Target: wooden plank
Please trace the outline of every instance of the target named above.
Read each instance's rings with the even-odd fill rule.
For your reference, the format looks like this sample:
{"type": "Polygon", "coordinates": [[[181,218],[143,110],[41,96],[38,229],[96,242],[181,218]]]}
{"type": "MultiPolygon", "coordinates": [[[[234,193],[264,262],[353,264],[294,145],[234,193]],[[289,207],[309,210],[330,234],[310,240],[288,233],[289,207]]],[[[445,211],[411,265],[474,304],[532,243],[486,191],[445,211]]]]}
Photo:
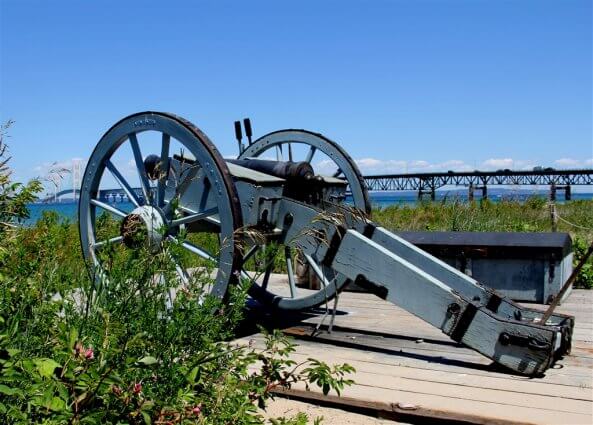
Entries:
{"type": "MultiPolygon", "coordinates": [[[[474,368],[484,369],[484,365],[492,366],[492,370],[498,368],[492,361],[468,348],[451,345],[434,344],[427,340],[420,342],[398,338],[383,338],[356,332],[342,332],[338,329],[331,333],[321,332],[311,337],[311,328],[307,326],[299,326],[283,330],[287,334],[298,338],[330,343],[338,346],[377,351],[398,356],[406,356],[419,359],[423,359],[431,362],[454,363],[459,363],[469,369],[474,368]]],[[[583,367],[593,367],[593,357],[569,355],[556,362],[564,367],[574,366],[583,367]]]]}
{"type": "Polygon", "coordinates": [[[427,418],[437,420],[452,421],[459,424],[468,423],[482,425],[529,425],[533,422],[519,422],[515,420],[494,420],[480,416],[448,411],[443,411],[429,407],[393,402],[384,402],[359,398],[352,396],[336,396],[332,394],[327,395],[323,395],[317,392],[303,390],[298,388],[284,389],[280,388],[274,391],[278,394],[285,395],[298,400],[313,401],[328,403],[334,407],[345,406],[374,411],[378,417],[400,421],[407,423],[413,423],[418,420],[425,424],[427,418]]]}
{"type": "MultiPolygon", "coordinates": [[[[455,362],[448,362],[438,363],[414,358],[402,357],[376,352],[338,347],[311,341],[298,340],[297,354],[301,354],[311,357],[316,357],[321,347],[325,353],[332,356],[335,362],[360,362],[378,365],[386,371],[399,368],[404,368],[416,370],[422,370],[448,373],[456,377],[463,377],[470,381],[475,379],[490,378],[496,378],[513,382],[527,382],[545,385],[561,385],[582,388],[588,391],[593,387],[593,373],[592,369],[573,368],[552,369],[548,370],[544,378],[532,378],[489,369],[486,364],[484,368],[467,368],[455,362]]],[[[246,346],[250,341],[254,344],[263,346],[263,336],[256,335],[238,341],[246,346]]],[[[543,388],[541,394],[547,394],[543,388]]]]}
{"type": "MultiPolygon", "coordinates": [[[[326,349],[324,345],[317,344],[317,349],[323,349],[323,356],[316,358],[331,363],[339,363],[346,362],[356,368],[355,382],[371,386],[392,387],[399,389],[405,388],[410,391],[417,386],[422,387],[426,384],[436,384],[428,386],[428,393],[450,395],[454,392],[474,391],[478,389],[479,398],[490,400],[489,396],[494,396],[494,399],[510,401],[517,405],[534,406],[539,402],[532,399],[531,395],[540,397],[548,403],[554,399],[559,398],[582,402],[593,402],[593,393],[590,388],[578,386],[562,385],[531,380],[512,380],[502,376],[474,375],[468,374],[393,365],[387,368],[382,364],[357,359],[355,354],[350,360],[335,356],[335,352],[326,349]],[[492,393],[498,390],[502,393],[492,393]],[[454,387],[449,389],[448,384],[454,387]]],[[[293,357],[297,361],[303,361],[315,354],[297,350],[293,357]]],[[[577,403],[575,409],[584,409],[585,414],[590,411],[591,403],[577,403]]],[[[542,404],[547,409],[551,404],[542,404]]]]}
{"type": "Polygon", "coordinates": [[[400,408],[409,412],[413,411],[420,417],[425,418],[446,419],[481,424],[534,424],[538,423],[555,424],[591,424],[592,416],[588,414],[570,413],[516,406],[511,407],[506,405],[492,402],[469,402],[464,399],[458,399],[441,395],[428,395],[399,390],[384,389],[378,392],[376,388],[356,384],[345,389],[342,397],[331,395],[325,396],[316,390],[306,391],[303,384],[298,384],[289,390],[279,390],[286,394],[304,397],[310,400],[331,400],[337,405],[357,405],[362,407],[381,406],[385,410],[400,408]]]}
{"type": "MultiPolygon", "coordinates": [[[[315,400],[372,409],[383,414],[401,415],[404,410],[420,418],[446,419],[478,423],[593,423],[593,305],[593,291],[585,293],[576,290],[557,311],[575,316],[576,322],[573,338],[572,354],[562,359],[541,378],[531,378],[509,374],[493,368],[490,360],[466,348],[454,343],[443,333],[403,310],[368,294],[360,293],[341,293],[338,309],[349,314],[336,315],[336,327],[333,335],[321,335],[315,340],[305,340],[300,334],[293,358],[298,361],[313,357],[331,364],[346,362],[356,367],[355,386],[345,389],[343,397],[324,396],[316,389],[308,392],[298,385],[287,393],[309,400],[315,400]]],[[[320,315],[302,320],[298,326],[307,330],[321,321],[320,315]]],[[[245,345],[251,340],[255,347],[261,347],[263,337],[257,334],[236,341],[245,345]]],[[[546,306],[536,306],[545,310],[546,306]]]]}
{"type": "MultiPolygon", "coordinates": [[[[361,369],[355,375],[356,383],[353,387],[349,387],[344,390],[345,397],[354,397],[361,402],[388,403],[384,408],[394,403],[405,406],[413,405],[418,414],[428,417],[432,417],[429,411],[441,412],[441,418],[451,414],[478,423],[494,423],[498,420],[506,421],[544,423],[591,423],[591,401],[566,400],[555,396],[545,397],[502,390],[495,391],[464,387],[457,385],[443,385],[429,380],[423,382],[413,377],[406,379],[398,379],[385,374],[381,370],[371,375],[361,369]],[[487,397],[487,392],[494,393],[487,397]]],[[[336,359],[323,348],[317,346],[316,355],[318,359],[335,363],[336,359]]],[[[297,392],[298,395],[314,400],[321,395],[316,387],[310,392],[297,392]]],[[[330,396],[323,400],[332,400],[337,403],[343,402],[350,403],[350,399],[342,399],[330,396]]],[[[294,359],[298,361],[309,356],[301,355],[294,359]]],[[[294,394],[293,389],[286,394],[294,394]]]]}

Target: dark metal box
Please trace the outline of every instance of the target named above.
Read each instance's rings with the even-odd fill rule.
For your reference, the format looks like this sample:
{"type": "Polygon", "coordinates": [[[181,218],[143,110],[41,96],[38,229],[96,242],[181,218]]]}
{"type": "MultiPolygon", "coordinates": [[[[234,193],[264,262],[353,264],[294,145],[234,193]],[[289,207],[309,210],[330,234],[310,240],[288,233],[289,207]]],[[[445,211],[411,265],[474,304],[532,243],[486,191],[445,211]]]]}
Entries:
{"type": "Polygon", "coordinates": [[[494,289],[515,300],[542,303],[549,303],[557,294],[572,271],[572,241],[568,233],[528,233],[494,232],[418,232],[396,232],[397,235],[469,275],[481,283],[494,289]]]}

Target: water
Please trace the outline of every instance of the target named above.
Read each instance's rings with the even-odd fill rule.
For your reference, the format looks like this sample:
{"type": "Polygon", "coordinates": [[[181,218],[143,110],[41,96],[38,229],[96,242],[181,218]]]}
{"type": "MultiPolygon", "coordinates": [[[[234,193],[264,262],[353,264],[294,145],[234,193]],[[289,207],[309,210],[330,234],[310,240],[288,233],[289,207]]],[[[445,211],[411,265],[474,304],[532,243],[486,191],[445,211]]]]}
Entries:
{"type": "MultiPolygon", "coordinates": [[[[382,208],[393,205],[404,205],[413,206],[418,203],[418,196],[416,191],[408,191],[406,192],[375,192],[370,194],[373,207],[378,208],[382,208]]],[[[550,193],[545,191],[511,190],[494,188],[488,190],[488,199],[493,202],[497,202],[503,200],[510,200],[523,202],[532,197],[537,196],[547,199],[550,193]]],[[[468,202],[468,197],[467,192],[463,190],[453,190],[449,191],[436,191],[435,202],[450,202],[457,201],[468,202]]],[[[593,200],[593,193],[576,193],[572,192],[572,200],[593,200]]],[[[559,192],[557,195],[557,203],[565,202],[563,193],[559,192]]],[[[480,200],[479,192],[477,192],[474,199],[480,200]]],[[[430,199],[427,194],[424,199],[430,199]]]]}
{"type": "MultiPolygon", "coordinates": [[[[39,219],[44,211],[55,211],[62,216],[73,221],[77,219],[78,202],[71,202],[39,204],[29,204],[30,218],[23,223],[26,225],[32,225],[39,219]]],[[[375,192],[370,194],[373,207],[378,208],[382,208],[393,205],[404,205],[413,206],[417,204],[417,192],[375,192]]],[[[548,193],[543,191],[539,192],[529,191],[513,191],[500,189],[498,190],[494,189],[489,192],[489,199],[494,202],[504,199],[523,201],[535,195],[543,197],[547,197],[548,193]]],[[[464,191],[436,191],[436,202],[451,201],[467,201],[467,193],[464,191]]],[[[572,200],[589,200],[593,199],[593,193],[572,193],[572,200]]],[[[130,212],[133,208],[133,205],[127,201],[115,204],[119,209],[130,212]]],[[[565,200],[560,195],[557,201],[561,202],[565,200]]]]}

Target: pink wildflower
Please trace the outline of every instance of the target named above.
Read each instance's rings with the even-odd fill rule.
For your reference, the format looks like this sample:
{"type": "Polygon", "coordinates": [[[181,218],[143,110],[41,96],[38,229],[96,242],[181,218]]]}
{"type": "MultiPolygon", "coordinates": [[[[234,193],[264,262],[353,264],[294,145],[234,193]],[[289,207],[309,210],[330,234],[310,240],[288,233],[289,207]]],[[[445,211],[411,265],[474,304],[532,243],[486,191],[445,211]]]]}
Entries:
{"type": "Polygon", "coordinates": [[[84,353],[85,357],[87,360],[91,360],[94,359],[94,352],[92,347],[90,347],[86,349],[84,353]]]}
{"type": "Polygon", "coordinates": [[[197,417],[201,412],[201,404],[200,404],[196,406],[192,409],[192,411],[197,417]]]}
{"type": "Polygon", "coordinates": [[[133,392],[136,394],[140,393],[142,390],[142,384],[140,383],[135,383],[133,387],[133,392]]]}

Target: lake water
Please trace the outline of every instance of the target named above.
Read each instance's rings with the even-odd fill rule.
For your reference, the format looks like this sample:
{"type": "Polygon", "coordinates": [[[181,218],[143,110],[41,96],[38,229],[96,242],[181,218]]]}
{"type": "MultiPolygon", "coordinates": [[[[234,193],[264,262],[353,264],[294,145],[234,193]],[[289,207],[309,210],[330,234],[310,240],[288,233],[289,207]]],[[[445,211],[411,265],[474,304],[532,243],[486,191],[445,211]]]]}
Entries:
{"type": "MultiPolygon", "coordinates": [[[[78,203],[70,201],[61,203],[29,204],[30,218],[23,224],[30,225],[36,222],[41,216],[44,211],[52,210],[71,220],[76,220],[78,203]]],[[[373,206],[377,208],[382,208],[393,205],[405,205],[414,206],[418,201],[416,192],[376,192],[370,194],[373,206]]],[[[500,201],[502,199],[509,199],[523,201],[535,195],[544,197],[548,196],[547,192],[543,192],[500,190],[493,190],[489,192],[489,199],[494,202],[500,201]]],[[[437,202],[460,200],[464,201],[467,200],[467,193],[460,191],[439,191],[435,194],[437,202]]],[[[572,193],[572,200],[587,199],[589,200],[593,199],[593,193],[572,193]]],[[[127,202],[116,203],[118,208],[130,212],[133,208],[132,204],[127,202]]],[[[563,198],[559,196],[559,202],[563,202],[563,198]]]]}

